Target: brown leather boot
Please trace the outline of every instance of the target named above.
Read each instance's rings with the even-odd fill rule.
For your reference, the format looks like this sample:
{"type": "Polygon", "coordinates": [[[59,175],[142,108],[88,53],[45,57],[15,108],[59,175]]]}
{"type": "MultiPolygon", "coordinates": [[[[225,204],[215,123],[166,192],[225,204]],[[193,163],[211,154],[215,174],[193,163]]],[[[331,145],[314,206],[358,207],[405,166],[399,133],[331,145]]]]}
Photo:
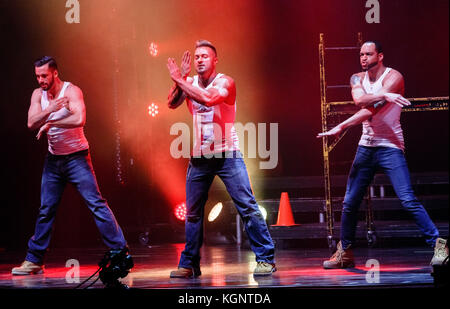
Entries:
{"type": "Polygon", "coordinates": [[[186,268],[180,267],[176,270],[171,272],[170,274],[170,278],[194,278],[200,276],[201,274],[200,268],[186,268]]]}
{"type": "Polygon", "coordinates": [[[337,250],[336,251],[331,257],[329,260],[323,262],[323,267],[326,269],[332,269],[351,268],[355,266],[353,253],[352,249],[348,248],[345,250],[342,249],[342,245],[340,241],[337,246],[337,250]]]}

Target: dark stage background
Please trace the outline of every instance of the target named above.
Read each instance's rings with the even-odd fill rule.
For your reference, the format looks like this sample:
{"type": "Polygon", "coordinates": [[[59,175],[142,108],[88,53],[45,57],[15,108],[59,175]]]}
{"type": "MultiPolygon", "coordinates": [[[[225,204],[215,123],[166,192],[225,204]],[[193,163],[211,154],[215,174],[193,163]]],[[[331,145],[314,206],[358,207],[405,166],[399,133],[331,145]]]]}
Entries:
{"type": "MultiPolygon", "coordinates": [[[[306,1],[211,0],[179,1],[80,0],[80,23],[66,23],[66,0],[0,0],[1,48],[1,120],[2,143],[0,248],[25,249],[27,240],[32,235],[39,204],[41,170],[47,145],[46,140],[36,141],[34,132],[27,131],[26,122],[30,96],[37,84],[34,77],[33,60],[42,55],[52,55],[57,59],[62,80],[73,82],[83,90],[87,109],[87,121],[85,132],[90,143],[94,166],[101,190],[114,212],[130,243],[137,242],[137,234],[148,226],[168,222],[174,205],[184,199],[184,181],[187,159],[172,159],[168,148],[175,137],[169,134],[170,127],[176,122],[191,124],[191,117],[185,106],[173,112],[166,107],[166,97],[171,84],[165,64],[169,56],[179,60],[185,49],[193,50],[196,39],[205,38],[216,44],[219,58],[218,71],[233,76],[237,85],[238,122],[279,123],[279,152],[277,168],[270,170],[258,169],[259,159],[246,159],[251,178],[257,178],[322,175],[322,143],[315,136],[321,130],[318,51],[319,33],[324,33],[327,46],[356,45],[358,31],[362,33],[364,39],[376,39],[384,44],[385,64],[399,70],[405,77],[407,97],[448,96],[449,42],[449,0],[380,0],[380,24],[367,24],[365,1],[306,1]],[[158,104],[160,113],[154,119],[147,114],[147,107],[153,102],[158,104]],[[150,42],[158,43],[159,55],[153,58],[148,51],[150,42]]],[[[403,113],[402,120],[407,149],[406,156],[412,173],[423,172],[448,171],[448,112],[403,113]]],[[[52,241],[53,247],[81,247],[101,244],[100,237],[89,212],[76,192],[68,186],[59,209],[52,241]]],[[[330,56],[327,71],[330,83],[347,83],[351,74],[359,70],[358,53],[330,56]]],[[[334,175],[347,175],[360,133],[359,126],[345,136],[332,155],[334,175]]],[[[254,188],[257,198],[265,195],[266,187],[254,188]]],[[[351,96],[347,93],[339,98],[347,101],[351,96]]]]}

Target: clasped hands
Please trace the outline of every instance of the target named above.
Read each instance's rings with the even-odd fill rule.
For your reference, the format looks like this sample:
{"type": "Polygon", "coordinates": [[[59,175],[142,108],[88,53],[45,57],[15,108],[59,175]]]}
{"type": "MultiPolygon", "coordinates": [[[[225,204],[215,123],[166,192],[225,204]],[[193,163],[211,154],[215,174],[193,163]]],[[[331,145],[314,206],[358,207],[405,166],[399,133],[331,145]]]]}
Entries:
{"type": "Polygon", "coordinates": [[[180,79],[184,79],[190,74],[191,68],[191,55],[189,51],[185,51],[182,57],[180,69],[173,58],[168,58],[167,68],[168,68],[170,76],[171,76],[172,80],[176,82],[180,80],[180,79]]]}

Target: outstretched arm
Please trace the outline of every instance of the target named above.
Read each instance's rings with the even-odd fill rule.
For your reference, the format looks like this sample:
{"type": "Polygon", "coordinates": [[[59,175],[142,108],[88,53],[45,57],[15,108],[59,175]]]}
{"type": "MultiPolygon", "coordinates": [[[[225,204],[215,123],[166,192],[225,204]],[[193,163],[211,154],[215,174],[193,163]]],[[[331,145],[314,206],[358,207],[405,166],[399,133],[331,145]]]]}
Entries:
{"type": "Polygon", "coordinates": [[[383,84],[383,88],[376,94],[367,94],[362,86],[362,82],[360,74],[354,74],[350,80],[350,85],[352,89],[352,96],[356,105],[364,107],[352,116],[332,129],[326,132],[320,133],[317,136],[318,138],[326,136],[338,136],[347,128],[357,125],[370,118],[387,102],[393,103],[402,107],[412,104],[402,96],[404,92],[404,81],[402,75],[396,71],[392,71],[385,80],[383,84]]]}
{"type": "Polygon", "coordinates": [[[194,86],[183,78],[180,71],[173,58],[169,58],[167,66],[172,79],[177,85],[186,95],[186,96],[191,98],[197,102],[206,106],[213,106],[225,102],[230,104],[234,104],[234,101],[228,99],[233,97],[233,93],[235,93],[235,87],[234,82],[231,78],[223,77],[216,80],[211,88],[207,89],[202,89],[194,86]]]}
{"type": "Polygon", "coordinates": [[[364,109],[366,108],[360,110],[349,118],[335,127],[328,131],[322,133],[318,133],[317,138],[320,138],[326,136],[334,136],[338,137],[344,130],[348,128],[359,124],[368,119],[372,117],[373,113],[368,109],[364,109]]]}
{"type": "MultiPolygon", "coordinates": [[[[330,130],[325,132],[320,133],[315,137],[319,138],[327,136],[334,136],[338,137],[344,130],[348,128],[359,124],[368,119],[372,116],[374,111],[374,107],[368,108],[363,108],[346,120],[330,130]]],[[[385,102],[383,99],[384,95],[367,95],[362,85],[361,78],[359,74],[355,74],[350,78],[350,83],[352,94],[353,100],[357,106],[360,101],[358,100],[364,101],[367,105],[372,104],[376,104],[381,107],[385,102]]]]}

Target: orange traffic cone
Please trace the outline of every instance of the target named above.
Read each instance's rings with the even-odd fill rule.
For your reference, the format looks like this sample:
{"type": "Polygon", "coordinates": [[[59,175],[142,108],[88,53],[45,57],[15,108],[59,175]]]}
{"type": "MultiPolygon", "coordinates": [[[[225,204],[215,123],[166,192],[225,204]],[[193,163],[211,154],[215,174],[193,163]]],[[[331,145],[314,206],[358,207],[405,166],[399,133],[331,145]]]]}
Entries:
{"type": "Polygon", "coordinates": [[[289,200],[288,193],[286,192],[282,192],[280,201],[279,208],[277,223],[271,226],[293,226],[298,225],[300,224],[295,224],[291,207],[289,200]]]}

